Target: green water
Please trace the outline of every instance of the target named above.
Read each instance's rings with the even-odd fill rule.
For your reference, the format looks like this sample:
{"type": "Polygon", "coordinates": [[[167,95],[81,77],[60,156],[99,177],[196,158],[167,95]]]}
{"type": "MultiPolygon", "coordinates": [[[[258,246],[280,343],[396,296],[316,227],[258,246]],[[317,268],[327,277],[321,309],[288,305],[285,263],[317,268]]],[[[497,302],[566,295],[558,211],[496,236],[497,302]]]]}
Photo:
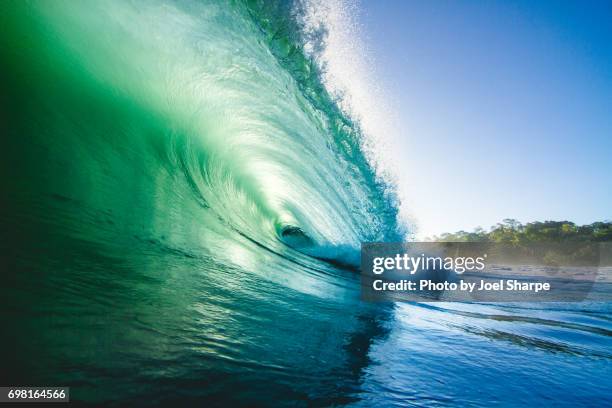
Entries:
{"type": "Polygon", "coordinates": [[[2,290],[5,354],[11,368],[2,373],[11,384],[71,384],[74,398],[85,402],[126,401],[146,394],[146,399],[199,400],[277,398],[281,401],[338,399],[338,390],[356,380],[369,341],[364,333],[377,332],[376,311],[360,302],[353,270],[360,242],[399,237],[391,191],[373,173],[360,148],[361,132],[339,109],[320,83],[318,73],[299,48],[289,5],[251,2],[10,2],[1,3],[2,142],[2,181],[5,194],[2,207],[4,282],[2,290]],[[343,265],[340,269],[319,258],[343,265]]]}

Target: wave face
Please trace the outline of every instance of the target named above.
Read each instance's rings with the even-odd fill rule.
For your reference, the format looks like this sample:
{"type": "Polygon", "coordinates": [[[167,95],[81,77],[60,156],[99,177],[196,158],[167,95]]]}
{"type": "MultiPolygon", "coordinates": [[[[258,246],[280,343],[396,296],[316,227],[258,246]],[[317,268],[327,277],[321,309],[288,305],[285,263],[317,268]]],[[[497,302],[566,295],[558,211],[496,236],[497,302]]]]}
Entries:
{"type": "Polygon", "coordinates": [[[136,220],[147,218],[146,230],[178,246],[211,247],[210,225],[218,222],[224,238],[234,239],[237,233],[278,252],[285,251],[283,231],[299,231],[311,247],[336,247],[359,248],[360,242],[400,238],[391,190],[374,174],[360,147],[364,138],[357,125],[342,113],[320,82],[320,73],[299,47],[299,30],[292,28],[291,7],[264,3],[207,4],[198,2],[146,2],[126,5],[121,2],[79,6],[59,2],[38,5],[17,15],[24,6],[11,5],[13,36],[7,39],[10,79],[19,104],[6,114],[36,118],[33,124],[21,117],[8,127],[14,139],[28,135],[31,144],[45,145],[45,159],[37,157],[33,166],[47,165],[36,175],[50,191],[103,211],[112,208],[114,217],[124,217],[133,211],[136,220]],[[173,232],[190,224],[189,237],[175,237],[173,232]]]}
{"type": "Polygon", "coordinates": [[[3,184],[9,201],[2,208],[3,257],[10,271],[2,294],[7,304],[3,316],[15,337],[7,340],[15,376],[24,383],[67,383],[79,389],[73,397],[85,401],[138,401],[139,395],[156,402],[228,399],[261,401],[260,392],[269,400],[337,402],[340,390],[356,380],[359,366],[365,363],[368,338],[377,335],[380,310],[359,303],[358,283],[354,271],[361,241],[401,240],[394,190],[376,174],[363,150],[365,137],[359,126],[326,89],[317,63],[303,52],[300,14],[309,11],[306,3],[174,1],[36,2],[2,2],[2,83],[3,184]]]}
{"type": "MultiPolygon", "coordinates": [[[[354,403],[367,405],[486,406],[481,398],[533,406],[565,401],[562,384],[585,402],[610,403],[609,390],[589,377],[606,378],[609,368],[610,306],[590,305],[551,309],[477,305],[376,305],[359,301],[359,277],[354,271],[361,241],[401,241],[406,232],[398,220],[398,202],[393,189],[380,175],[373,139],[352,107],[370,105],[348,98],[327,68],[330,50],[323,47],[331,29],[318,8],[332,3],[322,2],[116,0],[100,2],[50,1],[0,1],[1,158],[0,251],[3,267],[0,297],[2,380],[4,384],[69,385],[74,402],[117,405],[324,406],[354,403]],[[498,381],[515,367],[527,367],[505,382],[498,381]],[[535,378],[542,387],[526,392],[535,378]]],[[[338,25],[344,13],[330,13],[338,25]]]]}

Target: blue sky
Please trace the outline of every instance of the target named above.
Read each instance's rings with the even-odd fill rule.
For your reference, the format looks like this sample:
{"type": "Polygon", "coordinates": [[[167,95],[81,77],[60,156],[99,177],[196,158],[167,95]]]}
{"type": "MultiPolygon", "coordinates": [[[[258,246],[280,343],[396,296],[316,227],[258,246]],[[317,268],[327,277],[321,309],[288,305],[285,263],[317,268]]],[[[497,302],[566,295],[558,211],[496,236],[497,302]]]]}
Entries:
{"type": "Polygon", "coordinates": [[[583,224],[612,217],[612,6],[604,2],[418,1],[373,0],[360,2],[359,22],[378,78],[389,96],[394,110],[400,118],[402,133],[395,142],[403,157],[401,184],[410,192],[407,204],[419,223],[421,236],[479,226],[488,227],[506,218],[515,218],[523,222],[538,220],[568,220],[583,224]]]}

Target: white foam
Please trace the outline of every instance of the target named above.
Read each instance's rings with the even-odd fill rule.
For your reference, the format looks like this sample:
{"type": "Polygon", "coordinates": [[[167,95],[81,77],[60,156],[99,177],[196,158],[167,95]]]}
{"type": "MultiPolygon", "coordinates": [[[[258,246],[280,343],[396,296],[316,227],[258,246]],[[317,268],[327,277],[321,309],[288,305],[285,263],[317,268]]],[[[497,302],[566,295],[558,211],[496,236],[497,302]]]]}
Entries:
{"type": "MultiPolygon", "coordinates": [[[[359,10],[357,3],[351,0],[305,0],[297,3],[298,24],[300,24],[305,54],[315,61],[322,74],[323,83],[345,115],[359,124],[363,134],[362,147],[367,159],[374,169],[377,175],[394,188],[401,202],[407,202],[403,198],[407,194],[400,186],[400,169],[402,158],[394,147],[401,134],[398,117],[389,104],[390,97],[380,84],[376,72],[376,64],[364,38],[362,27],[358,24],[359,10]]],[[[407,208],[400,207],[400,218],[397,223],[405,224],[413,224],[407,208]]]]}

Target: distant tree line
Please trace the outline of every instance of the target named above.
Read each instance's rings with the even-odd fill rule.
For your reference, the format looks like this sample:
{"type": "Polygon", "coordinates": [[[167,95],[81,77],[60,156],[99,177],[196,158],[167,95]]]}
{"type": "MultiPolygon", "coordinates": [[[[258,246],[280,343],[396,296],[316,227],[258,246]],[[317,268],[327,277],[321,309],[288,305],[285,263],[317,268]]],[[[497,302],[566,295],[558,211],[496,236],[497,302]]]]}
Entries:
{"type": "Polygon", "coordinates": [[[434,237],[432,241],[451,242],[490,242],[520,244],[534,242],[599,242],[612,241],[612,222],[604,221],[581,226],[569,221],[548,221],[523,224],[513,219],[506,219],[487,230],[480,227],[471,232],[461,231],[453,233],[446,233],[434,237]]]}

